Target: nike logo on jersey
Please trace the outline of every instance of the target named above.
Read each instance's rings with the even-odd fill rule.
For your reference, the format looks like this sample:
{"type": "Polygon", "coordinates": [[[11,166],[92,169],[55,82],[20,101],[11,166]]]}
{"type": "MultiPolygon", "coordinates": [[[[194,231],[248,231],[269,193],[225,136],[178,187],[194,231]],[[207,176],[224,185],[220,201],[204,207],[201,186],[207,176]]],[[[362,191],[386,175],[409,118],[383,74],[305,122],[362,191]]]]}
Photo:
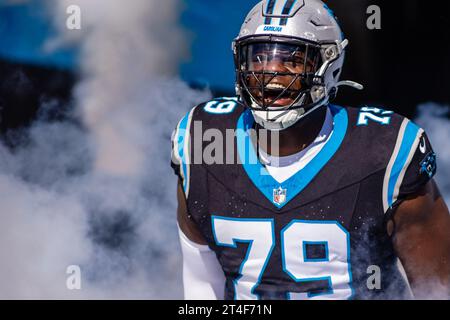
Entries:
{"type": "Polygon", "coordinates": [[[421,140],[419,147],[419,148],[421,152],[421,153],[425,154],[426,152],[426,144],[424,136],[421,140]]]}

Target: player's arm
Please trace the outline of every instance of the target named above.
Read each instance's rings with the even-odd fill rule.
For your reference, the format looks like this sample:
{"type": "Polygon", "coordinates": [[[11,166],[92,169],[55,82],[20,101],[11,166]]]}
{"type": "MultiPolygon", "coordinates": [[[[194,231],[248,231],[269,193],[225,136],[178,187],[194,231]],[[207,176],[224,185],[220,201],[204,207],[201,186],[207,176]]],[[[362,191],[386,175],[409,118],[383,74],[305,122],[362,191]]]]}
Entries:
{"type": "Polygon", "coordinates": [[[404,267],[414,295],[415,299],[450,299],[450,218],[449,211],[434,181],[432,179],[416,193],[407,197],[398,207],[393,218],[395,225],[393,240],[395,249],[404,267]]]}
{"type": "Polygon", "coordinates": [[[196,225],[189,215],[187,207],[185,189],[188,189],[190,183],[189,170],[184,170],[189,164],[185,157],[190,152],[187,146],[186,139],[190,139],[189,119],[195,109],[194,108],[179,122],[172,135],[172,149],[171,166],[175,174],[178,178],[177,200],[178,204],[177,215],[179,236],[183,258],[183,275],[184,297],[189,300],[197,300],[224,299],[225,276],[222,269],[214,252],[208,247],[207,243],[196,225]]]}
{"type": "Polygon", "coordinates": [[[196,225],[189,216],[187,209],[186,200],[181,183],[179,181],[177,195],[178,203],[177,216],[180,240],[183,257],[183,274],[184,298],[188,300],[213,300],[224,299],[225,276],[216,256],[216,255],[208,246],[206,241],[199,231],[196,225]]]}
{"type": "Polygon", "coordinates": [[[183,190],[183,188],[180,181],[178,181],[177,194],[177,200],[178,204],[177,211],[177,219],[180,230],[189,240],[199,245],[207,245],[207,243],[203,236],[198,229],[195,223],[190,218],[187,210],[186,199],[183,190]]]}

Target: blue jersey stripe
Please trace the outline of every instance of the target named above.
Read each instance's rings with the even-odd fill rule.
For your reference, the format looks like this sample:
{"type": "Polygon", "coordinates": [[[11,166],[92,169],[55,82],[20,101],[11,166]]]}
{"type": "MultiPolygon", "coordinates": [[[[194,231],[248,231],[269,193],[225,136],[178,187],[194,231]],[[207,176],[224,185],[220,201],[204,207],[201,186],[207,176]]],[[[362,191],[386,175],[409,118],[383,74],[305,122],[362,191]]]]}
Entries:
{"type": "Polygon", "coordinates": [[[174,138],[177,139],[178,147],[178,154],[180,159],[181,157],[181,162],[183,177],[184,177],[183,182],[183,188],[186,194],[187,190],[188,180],[189,180],[187,168],[187,156],[186,152],[189,152],[184,148],[186,140],[189,136],[189,131],[188,133],[189,128],[187,128],[189,122],[189,118],[191,113],[190,111],[181,121],[180,123],[177,137],[174,138]]]}
{"type": "Polygon", "coordinates": [[[416,125],[413,122],[409,121],[406,127],[399,151],[394,163],[390,176],[389,180],[388,191],[388,205],[390,206],[397,200],[394,197],[396,186],[401,173],[405,167],[409,165],[408,160],[410,153],[415,150],[411,150],[417,137],[420,128],[416,125]]]}

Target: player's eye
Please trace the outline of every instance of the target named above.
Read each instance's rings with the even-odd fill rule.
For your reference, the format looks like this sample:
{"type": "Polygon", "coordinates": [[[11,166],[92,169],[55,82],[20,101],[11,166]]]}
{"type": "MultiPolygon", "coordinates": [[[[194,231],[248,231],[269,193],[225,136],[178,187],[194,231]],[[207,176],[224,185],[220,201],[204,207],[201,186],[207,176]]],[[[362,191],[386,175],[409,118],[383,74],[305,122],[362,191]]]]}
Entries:
{"type": "Polygon", "coordinates": [[[303,65],[303,59],[300,57],[296,57],[291,55],[287,55],[280,58],[282,59],[280,59],[283,63],[286,66],[290,68],[296,68],[303,65]]]}
{"type": "Polygon", "coordinates": [[[263,63],[267,61],[268,61],[268,56],[267,54],[259,53],[261,54],[257,54],[253,55],[252,60],[252,62],[257,63],[263,63]]]}

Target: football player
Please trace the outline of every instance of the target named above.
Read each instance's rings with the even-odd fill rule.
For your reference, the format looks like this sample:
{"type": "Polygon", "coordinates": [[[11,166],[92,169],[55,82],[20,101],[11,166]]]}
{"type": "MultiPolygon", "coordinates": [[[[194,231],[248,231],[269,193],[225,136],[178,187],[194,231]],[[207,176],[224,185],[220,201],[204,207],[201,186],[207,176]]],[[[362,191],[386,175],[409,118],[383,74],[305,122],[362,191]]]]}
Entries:
{"type": "Polygon", "coordinates": [[[185,299],[370,299],[449,298],[450,276],[450,218],[448,209],[433,179],[436,171],[436,156],[424,130],[408,119],[382,108],[366,107],[359,109],[331,104],[340,86],[347,85],[362,90],[362,85],[349,81],[339,81],[348,43],[332,11],[320,0],[267,0],[257,4],[247,17],[233,45],[236,68],[236,98],[220,98],[196,106],[179,123],[173,135],[172,166],[179,178],[178,193],[178,224],[183,256],[183,278],[185,299]],[[192,161],[195,154],[204,155],[211,147],[211,129],[225,136],[230,129],[235,131],[233,148],[224,148],[234,161],[192,161]],[[278,141],[269,134],[265,143],[258,132],[263,129],[278,134],[278,141]]]}

